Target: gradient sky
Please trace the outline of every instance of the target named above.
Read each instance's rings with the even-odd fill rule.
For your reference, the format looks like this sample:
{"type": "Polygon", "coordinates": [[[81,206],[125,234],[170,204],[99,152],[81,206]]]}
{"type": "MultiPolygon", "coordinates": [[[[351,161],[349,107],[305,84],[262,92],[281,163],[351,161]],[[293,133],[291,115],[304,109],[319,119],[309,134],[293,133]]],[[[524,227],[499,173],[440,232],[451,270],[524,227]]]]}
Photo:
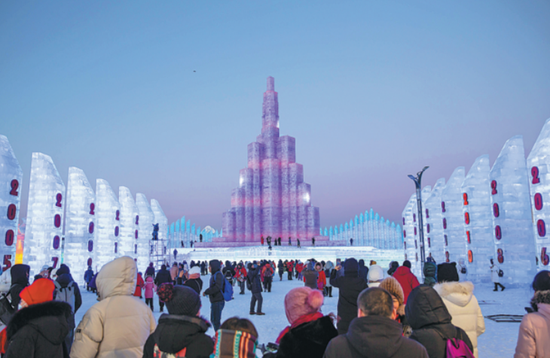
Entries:
{"type": "Polygon", "coordinates": [[[439,177],[448,178],[457,165],[469,169],[476,157],[489,153],[492,164],[508,137],[523,134],[527,156],[545,120],[550,117],[550,1],[192,1],[0,1],[0,134],[7,135],[24,171],[22,218],[26,215],[31,153],[37,151],[50,155],[66,183],[70,165],[83,169],[94,188],[96,178],[106,179],[117,192],[120,185],[159,201],[171,223],[184,215],[198,225],[221,227],[221,213],[230,208],[230,193],[238,184],[239,170],[247,165],[247,146],[261,131],[261,104],[267,76],[275,76],[275,88],[279,93],[281,135],[296,137],[297,162],[303,164],[305,180],[312,185],[312,204],[320,207],[322,226],[339,224],[370,208],[396,223],[415,186],[407,176],[429,164],[422,183],[432,186],[439,177]]]}

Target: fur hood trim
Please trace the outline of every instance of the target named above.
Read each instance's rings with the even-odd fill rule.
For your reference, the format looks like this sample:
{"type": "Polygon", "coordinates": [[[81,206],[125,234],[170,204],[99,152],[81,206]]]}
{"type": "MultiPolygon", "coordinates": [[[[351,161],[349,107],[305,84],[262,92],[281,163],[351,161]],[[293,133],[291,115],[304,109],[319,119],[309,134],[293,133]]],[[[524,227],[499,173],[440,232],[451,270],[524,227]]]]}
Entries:
{"type": "Polygon", "coordinates": [[[531,301],[532,304],[550,304],[550,290],[545,290],[547,291],[539,291],[535,292],[534,296],[531,301]]]}
{"type": "Polygon", "coordinates": [[[44,303],[36,304],[26,307],[18,311],[13,317],[9,323],[7,329],[7,337],[9,341],[19,330],[33,321],[41,318],[50,316],[63,317],[67,320],[72,314],[71,306],[65,302],[57,301],[49,301],[44,303]]]}
{"type": "Polygon", "coordinates": [[[446,282],[440,283],[435,285],[434,288],[442,298],[451,302],[456,305],[464,307],[471,301],[473,295],[474,287],[475,287],[473,283],[468,281],[463,282],[446,282]]]}

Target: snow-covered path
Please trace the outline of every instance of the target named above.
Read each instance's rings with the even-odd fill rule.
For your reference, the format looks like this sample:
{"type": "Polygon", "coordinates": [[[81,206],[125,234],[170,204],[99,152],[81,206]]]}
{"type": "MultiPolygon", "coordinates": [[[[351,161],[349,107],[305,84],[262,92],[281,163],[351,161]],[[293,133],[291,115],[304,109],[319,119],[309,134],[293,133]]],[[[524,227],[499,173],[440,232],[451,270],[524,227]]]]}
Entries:
{"type": "MultiPolygon", "coordinates": [[[[263,292],[263,311],[267,314],[263,316],[249,315],[249,309],[251,293],[247,289],[245,295],[238,295],[239,287],[235,286],[235,299],[230,302],[226,302],[222,315],[222,323],[225,319],[235,316],[244,317],[250,319],[258,330],[260,343],[274,342],[280,331],[284,329],[288,324],[284,310],[284,296],[290,289],[303,285],[299,280],[287,281],[286,274],[281,282],[276,275],[271,294],[263,292]]],[[[528,306],[532,292],[527,288],[508,288],[503,292],[493,292],[491,284],[476,286],[475,293],[480,302],[482,311],[485,316],[496,314],[518,314],[522,316],[525,312],[524,307],[528,306]]],[[[479,339],[479,352],[480,358],[491,357],[512,357],[514,352],[518,333],[519,323],[498,323],[485,318],[486,332],[479,339]]],[[[85,311],[96,302],[96,295],[83,291],[83,305],[76,315],[76,323],[80,321],[85,311]]],[[[333,298],[326,297],[323,308],[323,313],[337,312],[338,288],[333,288],[333,298]]],[[[202,304],[201,315],[209,320],[210,314],[210,304],[208,298],[201,296],[202,304]]],[[[155,310],[154,314],[157,319],[160,315],[158,303],[158,297],[155,297],[155,310]]],[[[202,276],[206,288],[209,276],[202,276]]],[[[211,327],[207,333],[213,336],[214,332],[211,327]]]]}

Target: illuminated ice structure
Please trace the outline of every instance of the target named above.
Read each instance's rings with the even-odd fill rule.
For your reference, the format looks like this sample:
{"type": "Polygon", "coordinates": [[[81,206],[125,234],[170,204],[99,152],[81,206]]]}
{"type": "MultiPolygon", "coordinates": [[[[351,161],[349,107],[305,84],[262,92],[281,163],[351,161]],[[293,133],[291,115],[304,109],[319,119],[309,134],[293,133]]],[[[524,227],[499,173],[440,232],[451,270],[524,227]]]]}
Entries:
{"type": "Polygon", "coordinates": [[[484,155],[477,158],[468,173],[462,185],[463,212],[464,228],[466,236],[466,245],[468,260],[466,261],[468,269],[468,279],[474,282],[490,282],[490,264],[489,259],[494,257],[493,227],[491,206],[490,183],[489,179],[490,167],[488,155],[484,155]]]}
{"type": "Polygon", "coordinates": [[[95,211],[96,217],[95,230],[96,234],[95,243],[97,247],[96,263],[97,270],[100,270],[105,264],[114,259],[121,256],[118,248],[119,244],[120,226],[120,205],[116,196],[108,182],[102,179],[96,179],[96,198],[95,211]]]}
{"type": "Polygon", "coordinates": [[[499,266],[504,275],[501,281],[505,284],[516,284],[528,282],[533,278],[536,273],[535,259],[536,255],[535,240],[533,240],[533,229],[528,175],[522,136],[514,136],[505,143],[490,172],[491,197],[493,213],[493,230],[494,244],[496,249],[493,256],[499,262],[499,266]]]}
{"type": "Polygon", "coordinates": [[[539,269],[549,270],[550,242],[547,223],[550,223],[550,122],[549,118],[545,123],[527,159],[527,167],[529,171],[529,180],[531,200],[533,216],[534,234],[535,239],[538,265],[539,269]]]}
{"type": "Polygon", "coordinates": [[[427,257],[431,254],[434,260],[438,263],[445,262],[445,246],[443,228],[441,206],[441,194],[445,186],[445,178],[440,178],[436,183],[430,195],[424,201],[423,209],[424,221],[424,231],[427,257]]]}
{"type": "Polygon", "coordinates": [[[8,140],[7,137],[0,135],[0,233],[2,240],[0,240],[0,249],[3,255],[2,262],[2,270],[6,270],[12,266],[15,260],[21,193],[23,172],[8,140]]]}
{"type": "Polygon", "coordinates": [[[466,260],[466,250],[463,214],[462,185],[465,178],[465,167],[456,167],[441,193],[441,208],[443,232],[444,250],[445,260],[441,262],[454,262],[459,263],[460,259],[466,260]]]}
{"type": "Polygon", "coordinates": [[[155,253],[157,256],[157,260],[160,260],[160,256],[166,256],[170,247],[167,241],[168,225],[168,220],[161,207],[158,201],[152,198],[151,203],[151,208],[154,215],[154,220],[153,224],[159,224],[159,229],[157,246],[155,249],[155,253]]]}
{"type": "Polygon", "coordinates": [[[403,231],[405,259],[411,261],[411,268],[416,275],[420,272],[420,263],[419,244],[417,240],[417,233],[418,233],[416,225],[417,215],[416,210],[416,193],[413,193],[408,201],[402,214],[403,220],[403,231]]]}
{"type": "Polygon", "coordinates": [[[316,237],[316,243],[328,241],[328,237],[320,237],[320,223],[319,208],[311,206],[311,186],[304,182],[303,166],[295,162],[295,138],[288,136],[279,136],[278,94],[274,89],[274,77],[267,77],[267,90],[264,94],[263,104],[262,131],[255,142],[248,145],[248,166],[240,171],[239,187],[233,190],[231,198],[231,209],[223,214],[223,237],[222,242],[259,243],[261,237],[282,238],[282,242],[288,245],[288,237],[292,238],[294,244],[299,237],[303,246],[311,244],[311,238],[316,237]]]}
{"type": "Polygon", "coordinates": [[[65,186],[51,158],[45,154],[36,152],[32,154],[29,194],[27,213],[27,224],[25,237],[24,252],[25,263],[31,266],[30,277],[36,275],[44,264],[59,268],[61,256],[61,241],[63,234],[63,222],[65,198],[65,186]]]}
{"type": "Polygon", "coordinates": [[[139,220],[138,209],[131,193],[127,187],[121,186],[119,189],[120,217],[119,252],[122,255],[131,257],[135,259],[137,258],[138,243],[139,237],[139,220]]]}
{"type": "Polygon", "coordinates": [[[66,203],[65,233],[64,261],[69,267],[74,280],[82,286],[84,282],[83,276],[87,266],[91,266],[96,273],[95,260],[94,241],[95,225],[94,221],[95,217],[95,194],[84,172],[80,168],[70,167],[68,177],[66,203]]]}
{"type": "Polygon", "coordinates": [[[138,210],[139,220],[139,231],[138,244],[137,265],[140,272],[144,273],[150,261],[150,241],[152,237],[154,214],[148,201],[145,195],[137,192],[136,197],[136,205],[138,210]]]}

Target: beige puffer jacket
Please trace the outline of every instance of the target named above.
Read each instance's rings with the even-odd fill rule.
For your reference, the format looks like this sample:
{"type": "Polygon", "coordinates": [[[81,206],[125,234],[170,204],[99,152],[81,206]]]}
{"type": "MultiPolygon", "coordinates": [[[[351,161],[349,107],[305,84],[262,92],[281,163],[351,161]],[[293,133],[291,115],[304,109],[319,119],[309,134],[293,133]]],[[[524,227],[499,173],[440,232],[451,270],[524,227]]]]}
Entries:
{"type": "Polygon", "coordinates": [[[519,330],[518,339],[514,358],[546,358],[550,357],[550,327],[550,291],[536,291],[534,301],[537,302],[538,311],[524,315],[519,330]]]}
{"type": "Polygon", "coordinates": [[[476,298],[473,294],[474,286],[472,282],[467,281],[465,282],[447,282],[436,284],[433,288],[438,292],[452,317],[452,324],[463,329],[467,333],[474,348],[474,356],[478,358],[477,341],[477,337],[485,332],[485,325],[483,316],[478,302],[476,298]]]}
{"type": "Polygon", "coordinates": [[[133,259],[126,256],[114,260],[103,266],[96,279],[96,284],[100,297],[100,301],[91,307],[84,315],[75,332],[75,339],[70,353],[71,358],[111,357],[138,358],[142,357],[144,345],[149,336],[156,329],[156,322],[150,309],[137,297],[133,296],[137,279],[137,268],[133,259]]]}

